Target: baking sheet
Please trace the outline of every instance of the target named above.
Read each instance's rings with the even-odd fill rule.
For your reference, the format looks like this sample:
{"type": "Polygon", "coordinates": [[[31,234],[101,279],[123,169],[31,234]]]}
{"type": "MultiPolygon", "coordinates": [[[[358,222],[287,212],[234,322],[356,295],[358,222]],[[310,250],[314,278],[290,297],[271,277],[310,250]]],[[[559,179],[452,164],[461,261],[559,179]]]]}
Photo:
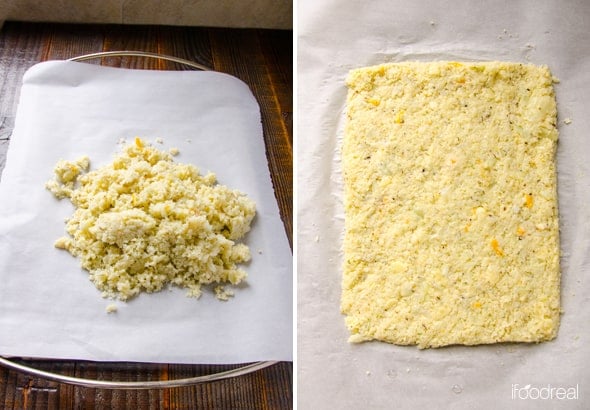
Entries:
{"type": "Polygon", "coordinates": [[[215,72],[126,70],[65,61],[39,63],[25,73],[14,129],[0,186],[2,209],[0,217],[0,354],[51,358],[182,363],[235,363],[265,360],[292,360],[292,258],[272,187],[266,158],[258,105],[246,84],[231,76],[215,72]],[[194,164],[204,173],[212,170],[220,183],[244,192],[257,203],[257,215],[244,242],[251,248],[252,260],[243,267],[249,275],[244,285],[235,290],[235,297],[226,302],[218,301],[210,289],[199,299],[185,297],[186,290],[174,288],[153,294],[142,294],[127,303],[117,301],[118,311],[108,315],[104,308],[113,301],[102,298],[75,257],[53,247],[54,240],[65,234],[64,218],[71,215],[73,208],[68,200],[58,201],[43,186],[53,175],[53,168],[59,159],[73,159],[89,154],[92,170],[108,163],[121,148],[120,138],[131,142],[138,135],[160,149],[178,148],[180,152],[174,161],[194,164]],[[164,144],[155,143],[161,137],[164,144]]]}
{"type": "Polygon", "coordinates": [[[581,1],[564,2],[552,1],[404,1],[346,2],[301,0],[298,5],[298,170],[297,174],[298,324],[298,402],[300,408],[545,408],[587,408],[590,395],[590,372],[585,362],[589,358],[590,288],[590,164],[587,159],[590,149],[586,131],[590,126],[588,89],[590,85],[590,33],[586,27],[590,18],[590,3],[581,1]],[[410,60],[499,60],[546,64],[561,81],[556,87],[560,138],[557,156],[561,239],[562,303],[563,313],[558,337],[555,341],[541,344],[502,344],[472,347],[456,346],[434,350],[424,350],[375,342],[354,345],[346,343],[349,335],[339,311],[343,229],[342,182],[340,156],[346,95],[345,78],[350,69],[375,64],[410,60]],[[554,399],[535,398],[542,388],[577,387],[578,398],[554,399]],[[566,118],[573,120],[568,126],[563,122],[566,118]]]}

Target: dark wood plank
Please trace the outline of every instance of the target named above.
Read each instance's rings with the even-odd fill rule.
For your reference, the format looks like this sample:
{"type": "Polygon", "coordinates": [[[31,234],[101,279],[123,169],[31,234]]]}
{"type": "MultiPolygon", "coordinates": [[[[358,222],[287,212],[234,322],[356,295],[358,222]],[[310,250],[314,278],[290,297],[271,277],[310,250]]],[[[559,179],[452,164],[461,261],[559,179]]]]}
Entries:
{"type": "MultiPolygon", "coordinates": [[[[159,40],[160,48],[159,53],[174,56],[198,63],[210,68],[214,67],[211,52],[211,45],[209,41],[208,30],[205,28],[193,27],[189,28],[183,27],[174,27],[161,30],[159,40]]],[[[188,68],[182,64],[171,63],[171,69],[182,70],[188,68]]]]}
{"type": "MultiPolygon", "coordinates": [[[[158,408],[162,405],[166,405],[164,391],[160,389],[142,390],[122,390],[94,389],[75,386],[73,394],[75,408],[90,403],[97,408],[110,408],[114,403],[125,408],[158,408]]],[[[128,363],[101,363],[78,361],[76,365],[76,377],[93,380],[130,381],[148,381],[167,380],[167,364],[128,363]]]]}
{"type": "MultiPolygon", "coordinates": [[[[101,50],[104,40],[104,36],[100,27],[93,25],[81,25],[83,24],[70,25],[48,24],[46,26],[49,33],[48,43],[45,47],[42,60],[60,60],[67,59],[82,55],[96,52],[101,50]]],[[[101,60],[88,60],[92,64],[99,64],[101,60]]]]}
{"type": "MultiPolygon", "coordinates": [[[[122,50],[143,51],[158,53],[160,48],[158,40],[158,29],[153,26],[110,26],[106,29],[103,47],[103,51],[118,51],[122,50]]],[[[138,69],[168,69],[168,63],[163,60],[148,58],[122,57],[103,58],[102,65],[138,69]]]]}
{"type": "MultiPolygon", "coordinates": [[[[170,408],[179,408],[204,409],[285,409],[292,408],[292,362],[282,362],[275,365],[241,377],[223,380],[195,386],[195,389],[178,388],[170,390],[170,408]]],[[[211,374],[225,369],[238,367],[238,365],[227,366],[211,365],[204,365],[197,368],[193,366],[179,365],[171,365],[171,373],[177,378],[193,377],[205,374],[211,374]]]]}
{"type": "Polygon", "coordinates": [[[26,70],[36,63],[41,61],[44,47],[47,42],[47,32],[42,29],[31,32],[23,29],[23,24],[17,23],[6,23],[3,29],[3,34],[0,39],[0,139],[8,139],[14,125],[14,117],[16,113],[19,91],[22,84],[22,77],[26,70]]]}
{"type": "MultiPolygon", "coordinates": [[[[111,408],[148,409],[178,408],[199,409],[292,409],[292,362],[282,362],[277,365],[241,377],[174,389],[124,390],[94,389],[57,383],[0,368],[0,397],[4,397],[4,408],[111,408]]],[[[98,380],[136,381],[145,380],[157,380],[161,373],[161,367],[166,365],[131,363],[103,363],[64,361],[36,361],[14,360],[29,366],[51,372],[98,380]]],[[[193,377],[236,368],[241,365],[171,365],[176,378],[193,377]]]]}
{"type": "MultiPolygon", "coordinates": [[[[32,408],[67,408],[68,403],[72,403],[71,396],[72,390],[72,386],[63,386],[51,381],[31,377],[26,374],[0,369],[0,404],[3,397],[3,408],[25,409],[32,408]]],[[[60,362],[56,363],[52,362],[34,361],[34,366],[45,366],[46,370],[50,368],[58,369],[63,374],[72,373],[74,366],[72,363],[60,362]]]]}
{"type": "Polygon", "coordinates": [[[285,123],[286,130],[288,134],[292,155],[293,135],[293,50],[292,33],[288,31],[279,31],[259,30],[258,34],[261,42],[261,49],[266,61],[266,65],[274,93],[275,93],[281,116],[285,123]]]}

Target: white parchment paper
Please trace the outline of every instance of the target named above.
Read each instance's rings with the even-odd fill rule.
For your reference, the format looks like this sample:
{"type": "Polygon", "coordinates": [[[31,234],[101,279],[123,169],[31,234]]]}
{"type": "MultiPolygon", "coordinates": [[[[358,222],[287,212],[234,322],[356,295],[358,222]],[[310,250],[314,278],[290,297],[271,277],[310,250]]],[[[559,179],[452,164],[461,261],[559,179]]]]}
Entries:
{"type": "Polygon", "coordinates": [[[292,360],[292,257],[272,187],[266,158],[258,105],[247,85],[234,77],[214,72],[125,70],[64,61],[37,64],[25,74],[15,125],[0,186],[2,209],[0,216],[0,354],[37,357],[186,363],[234,363],[264,360],[292,360]],[[58,201],[44,187],[58,159],[73,159],[89,154],[92,170],[109,162],[120,149],[119,140],[124,137],[130,143],[137,135],[161,149],[178,148],[181,152],[174,160],[195,165],[204,173],[213,171],[220,182],[245,193],[257,203],[257,215],[245,242],[251,249],[252,261],[244,267],[249,275],[246,283],[235,290],[236,296],[227,302],[219,302],[209,290],[199,300],[185,297],[186,290],[174,288],[154,294],[143,294],[126,303],[116,302],[118,312],[108,315],[104,309],[111,301],[102,298],[74,257],[53,247],[55,239],[65,234],[64,219],[74,210],[68,200],[58,201]],[[155,142],[158,137],[163,139],[162,145],[155,142]]]}
{"type": "Polygon", "coordinates": [[[454,409],[505,408],[588,408],[590,404],[590,370],[586,362],[590,357],[590,206],[590,148],[588,108],[590,104],[590,3],[583,1],[427,1],[323,1],[301,0],[298,9],[298,217],[298,408],[377,409],[410,408],[454,409]],[[410,60],[501,60],[546,64],[562,82],[556,85],[560,138],[557,157],[562,259],[562,319],[558,337],[555,341],[535,345],[505,344],[471,347],[456,346],[434,350],[422,350],[376,342],[355,345],[347,344],[348,333],[339,310],[342,256],[343,216],[340,156],[346,94],[345,77],[350,69],[374,64],[410,60]],[[578,389],[578,398],[558,399],[555,394],[558,387],[578,389]],[[553,387],[553,399],[539,398],[540,389],[553,387]],[[566,118],[573,120],[568,126],[563,122],[566,118]]]}

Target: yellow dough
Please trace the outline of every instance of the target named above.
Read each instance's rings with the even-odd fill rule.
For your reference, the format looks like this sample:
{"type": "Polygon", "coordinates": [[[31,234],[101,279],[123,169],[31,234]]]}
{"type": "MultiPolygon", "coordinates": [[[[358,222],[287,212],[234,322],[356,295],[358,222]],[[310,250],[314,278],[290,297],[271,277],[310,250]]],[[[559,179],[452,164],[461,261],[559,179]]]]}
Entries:
{"type": "Polygon", "coordinates": [[[425,348],[456,344],[470,345],[503,342],[539,342],[555,338],[559,327],[560,305],[559,243],[555,157],[558,136],[552,74],[547,67],[515,63],[406,62],[351,70],[348,78],[347,121],[342,152],[345,188],[345,219],[344,258],[341,307],[353,342],[376,340],[425,348]]]}

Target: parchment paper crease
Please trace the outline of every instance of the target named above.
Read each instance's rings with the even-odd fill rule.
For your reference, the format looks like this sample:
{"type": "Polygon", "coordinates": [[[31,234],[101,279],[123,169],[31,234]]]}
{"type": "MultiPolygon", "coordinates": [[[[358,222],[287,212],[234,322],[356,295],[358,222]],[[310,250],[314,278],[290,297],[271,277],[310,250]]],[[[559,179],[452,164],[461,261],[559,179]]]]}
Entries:
{"type": "Polygon", "coordinates": [[[25,74],[15,125],[0,186],[2,209],[0,217],[0,354],[54,358],[191,363],[234,363],[264,360],[290,360],[292,352],[292,257],[279,214],[268,170],[258,106],[248,87],[234,77],[214,72],[125,70],[64,61],[39,63],[25,74]],[[120,148],[119,141],[123,137],[130,143],[137,135],[161,149],[178,148],[181,154],[174,160],[195,165],[203,172],[215,172],[219,182],[245,193],[257,203],[257,216],[245,243],[251,247],[252,261],[244,267],[249,274],[246,284],[237,289],[235,298],[220,303],[209,290],[199,300],[185,297],[186,291],[174,288],[154,294],[143,294],[127,303],[117,302],[118,311],[110,315],[104,311],[110,301],[102,299],[74,257],[53,247],[54,239],[64,235],[64,220],[73,210],[68,201],[58,201],[43,187],[58,159],[75,159],[82,155],[90,155],[92,170],[110,161],[120,148]],[[164,144],[155,143],[156,138],[163,138],[164,144]]]}
{"type": "Polygon", "coordinates": [[[444,1],[316,1],[304,0],[298,4],[298,214],[298,402],[300,408],[376,409],[409,408],[453,409],[467,408],[587,408],[590,395],[590,370],[585,363],[590,356],[590,307],[590,161],[589,117],[590,57],[590,3],[581,1],[444,1]],[[347,344],[348,333],[339,310],[342,254],[343,217],[340,154],[346,93],[345,78],[350,68],[407,60],[501,60],[546,64],[562,82],[556,85],[560,138],[557,157],[562,259],[562,323],[556,341],[535,345],[506,344],[472,347],[457,346],[435,350],[421,350],[376,342],[355,345],[347,344]],[[526,392],[548,387],[578,387],[578,399],[534,399],[526,392]],[[563,122],[566,118],[573,120],[568,126],[563,122]],[[528,385],[528,390],[518,395],[528,385]]]}

